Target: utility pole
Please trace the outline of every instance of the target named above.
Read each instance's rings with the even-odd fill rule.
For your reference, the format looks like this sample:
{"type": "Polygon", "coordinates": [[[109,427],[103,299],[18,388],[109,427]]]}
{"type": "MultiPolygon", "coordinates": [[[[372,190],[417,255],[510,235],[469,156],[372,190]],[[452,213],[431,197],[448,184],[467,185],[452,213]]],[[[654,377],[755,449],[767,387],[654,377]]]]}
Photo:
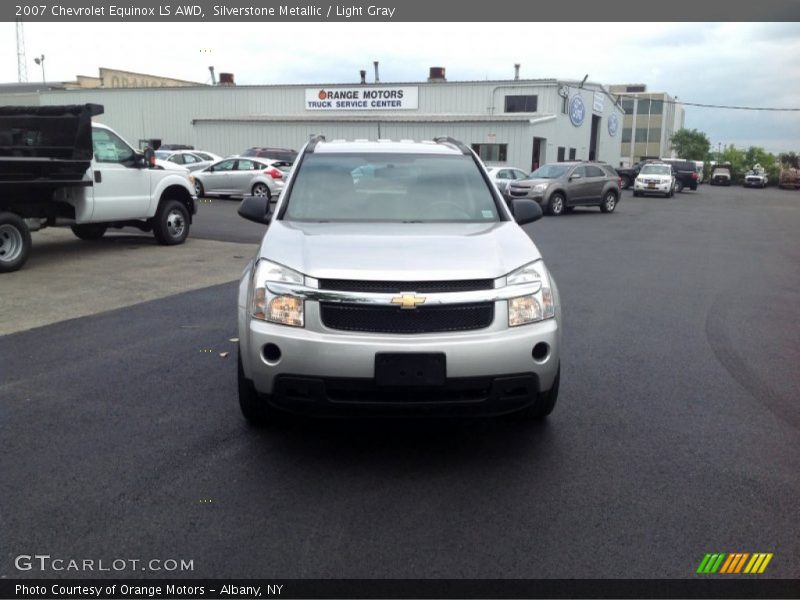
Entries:
{"type": "Polygon", "coordinates": [[[16,24],[17,60],[18,58],[18,82],[23,83],[28,82],[24,35],[23,22],[17,19],[16,24]]]}

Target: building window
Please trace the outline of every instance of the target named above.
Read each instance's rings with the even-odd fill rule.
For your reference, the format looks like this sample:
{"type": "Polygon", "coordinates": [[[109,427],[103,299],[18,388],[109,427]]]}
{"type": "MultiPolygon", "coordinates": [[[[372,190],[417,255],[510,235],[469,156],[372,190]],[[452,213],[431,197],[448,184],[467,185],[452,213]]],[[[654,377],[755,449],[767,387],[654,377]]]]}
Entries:
{"type": "Polygon", "coordinates": [[[648,138],[648,128],[637,127],[635,135],[635,143],[643,143],[647,142],[648,138]]]}
{"type": "Polygon", "coordinates": [[[631,143],[632,128],[628,127],[624,128],[623,127],[622,134],[622,140],[621,138],[622,143],[631,143]]]}
{"type": "Polygon", "coordinates": [[[633,114],[634,110],[634,100],[629,98],[622,100],[621,105],[626,115],[627,114],[633,114]]]}
{"type": "Polygon", "coordinates": [[[639,99],[638,102],[637,112],[639,115],[648,114],[650,113],[650,105],[651,101],[648,97],[648,99],[639,99]]]}
{"type": "Polygon", "coordinates": [[[645,92],[645,86],[641,85],[637,85],[639,86],[627,86],[626,91],[630,93],[645,92]]]}
{"type": "Polygon", "coordinates": [[[507,95],[505,98],[505,112],[509,113],[524,112],[537,112],[538,97],[535,95],[507,95]]]}
{"type": "Polygon", "coordinates": [[[472,144],[472,148],[484,162],[505,162],[507,159],[507,144],[472,144]]]}
{"type": "Polygon", "coordinates": [[[575,160],[576,158],[576,149],[574,148],[570,148],[569,151],[569,160],[575,160]]]}
{"type": "Polygon", "coordinates": [[[565,159],[565,147],[558,147],[557,154],[557,162],[563,162],[565,159]]]}
{"type": "Polygon", "coordinates": [[[662,114],[663,110],[663,100],[651,100],[650,115],[658,115],[662,114]]]}
{"type": "Polygon", "coordinates": [[[650,129],[649,136],[649,143],[660,143],[661,137],[661,128],[650,129]]]}

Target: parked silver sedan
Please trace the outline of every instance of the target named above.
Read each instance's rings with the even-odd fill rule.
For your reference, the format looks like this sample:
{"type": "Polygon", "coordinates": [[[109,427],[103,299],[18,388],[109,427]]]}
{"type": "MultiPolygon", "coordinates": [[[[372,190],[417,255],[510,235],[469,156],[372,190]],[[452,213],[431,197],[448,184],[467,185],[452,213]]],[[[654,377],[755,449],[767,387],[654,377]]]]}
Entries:
{"type": "Polygon", "coordinates": [[[286,174],[282,171],[280,162],[271,160],[237,156],[224,159],[194,173],[195,179],[195,186],[198,197],[209,195],[230,196],[255,196],[271,198],[277,198],[284,185],[286,174]]]}
{"type": "Polygon", "coordinates": [[[155,153],[158,159],[176,164],[185,168],[191,171],[196,171],[207,167],[222,158],[204,151],[170,150],[157,150],[155,153]]]}
{"type": "Polygon", "coordinates": [[[523,180],[528,178],[528,173],[521,169],[509,167],[494,167],[487,167],[486,170],[490,177],[495,183],[498,189],[501,193],[505,194],[507,188],[512,181],[523,180]]]}

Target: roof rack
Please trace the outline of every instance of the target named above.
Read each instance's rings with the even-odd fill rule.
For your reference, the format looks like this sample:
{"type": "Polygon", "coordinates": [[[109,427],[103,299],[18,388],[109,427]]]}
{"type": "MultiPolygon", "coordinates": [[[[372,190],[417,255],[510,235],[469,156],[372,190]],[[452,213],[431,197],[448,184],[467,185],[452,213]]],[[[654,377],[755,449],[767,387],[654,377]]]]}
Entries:
{"type": "Polygon", "coordinates": [[[320,134],[313,134],[309,136],[309,142],[305,149],[305,153],[313,153],[315,148],[318,143],[326,141],[325,136],[320,134]]]}
{"type": "Polygon", "coordinates": [[[467,155],[471,154],[471,149],[462,142],[451,137],[448,136],[444,137],[438,137],[434,138],[434,142],[438,144],[448,143],[453,145],[459,149],[463,154],[467,155]]]}

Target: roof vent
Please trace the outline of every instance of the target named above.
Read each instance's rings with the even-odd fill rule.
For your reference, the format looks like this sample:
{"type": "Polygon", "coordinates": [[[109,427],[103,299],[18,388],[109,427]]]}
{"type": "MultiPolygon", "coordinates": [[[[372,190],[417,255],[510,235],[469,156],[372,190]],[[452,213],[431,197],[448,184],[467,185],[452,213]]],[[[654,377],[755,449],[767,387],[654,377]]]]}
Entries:
{"type": "Polygon", "coordinates": [[[219,75],[219,86],[235,86],[234,75],[233,73],[229,73],[221,72],[219,75]]]}
{"type": "Polygon", "coordinates": [[[429,75],[428,82],[446,82],[445,69],[444,67],[429,67],[429,75]]]}

